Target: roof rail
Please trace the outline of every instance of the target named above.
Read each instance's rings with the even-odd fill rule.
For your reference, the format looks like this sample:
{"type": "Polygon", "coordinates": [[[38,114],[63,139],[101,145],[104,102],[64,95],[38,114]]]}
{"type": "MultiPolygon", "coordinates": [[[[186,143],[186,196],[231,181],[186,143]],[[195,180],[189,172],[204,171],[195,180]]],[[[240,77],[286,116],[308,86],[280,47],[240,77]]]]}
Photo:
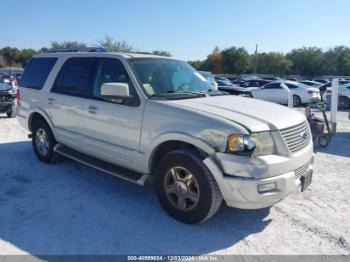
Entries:
{"type": "Polygon", "coordinates": [[[80,48],[52,48],[45,52],[48,53],[52,53],[69,52],[108,52],[108,49],[101,47],[84,47],[80,48]]]}

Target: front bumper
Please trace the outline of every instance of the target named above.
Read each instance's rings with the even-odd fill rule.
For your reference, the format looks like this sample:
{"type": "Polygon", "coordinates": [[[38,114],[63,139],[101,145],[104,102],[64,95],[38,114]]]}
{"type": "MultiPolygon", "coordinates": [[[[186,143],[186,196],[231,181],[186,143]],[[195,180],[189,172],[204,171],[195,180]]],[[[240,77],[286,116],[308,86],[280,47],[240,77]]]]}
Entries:
{"type": "Polygon", "coordinates": [[[14,106],[14,103],[12,102],[0,102],[0,113],[10,112],[11,111],[13,106],[14,106]]]}
{"type": "Polygon", "coordinates": [[[216,161],[211,156],[204,160],[204,164],[208,167],[216,180],[221,191],[222,195],[228,206],[244,209],[256,209],[268,207],[273,205],[297,190],[301,185],[301,177],[307,173],[313,171],[313,153],[306,147],[301,154],[288,158],[276,156],[265,156],[260,159],[249,160],[246,156],[246,162],[237,161],[237,156],[222,154],[218,154],[216,161]],[[262,193],[258,191],[258,186],[264,184],[276,183],[276,189],[262,193]],[[224,174],[229,169],[235,172],[236,176],[224,174]],[[230,163],[227,162],[229,157],[231,159],[230,163]]]}

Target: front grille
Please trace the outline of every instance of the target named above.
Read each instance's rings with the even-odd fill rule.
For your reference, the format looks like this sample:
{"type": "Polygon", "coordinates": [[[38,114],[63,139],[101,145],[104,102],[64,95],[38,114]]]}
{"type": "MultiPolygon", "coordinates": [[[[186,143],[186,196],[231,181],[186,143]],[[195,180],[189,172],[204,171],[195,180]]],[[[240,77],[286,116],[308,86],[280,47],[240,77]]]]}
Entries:
{"type": "Polygon", "coordinates": [[[12,102],[13,99],[11,95],[9,94],[0,92],[0,102],[12,102]]]}
{"type": "Polygon", "coordinates": [[[306,172],[309,168],[311,163],[311,161],[308,161],[306,164],[301,167],[300,167],[294,171],[294,172],[297,177],[301,177],[304,176],[306,172]]]}
{"type": "Polygon", "coordinates": [[[287,128],[279,130],[283,138],[287,145],[290,152],[294,153],[299,151],[306,147],[310,142],[311,138],[311,134],[309,126],[307,122],[303,122],[303,123],[287,128]]]}

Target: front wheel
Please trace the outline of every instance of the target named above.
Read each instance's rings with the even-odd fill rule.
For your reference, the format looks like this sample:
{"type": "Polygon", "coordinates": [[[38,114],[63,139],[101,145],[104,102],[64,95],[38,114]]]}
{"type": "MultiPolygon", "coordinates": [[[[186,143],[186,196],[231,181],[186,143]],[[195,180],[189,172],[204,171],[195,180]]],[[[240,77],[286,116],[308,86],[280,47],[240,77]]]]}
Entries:
{"type": "Polygon", "coordinates": [[[206,166],[202,162],[200,155],[195,150],[185,149],[173,151],[169,153],[161,159],[156,169],[156,187],[159,202],[169,215],[182,222],[192,224],[204,222],[215,214],[221,206],[222,198],[220,190],[214,178],[206,166]]]}
{"type": "Polygon", "coordinates": [[[8,118],[15,118],[16,116],[16,111],[14,109],[10,109],[12,110],[6,113],[8,118]]]}

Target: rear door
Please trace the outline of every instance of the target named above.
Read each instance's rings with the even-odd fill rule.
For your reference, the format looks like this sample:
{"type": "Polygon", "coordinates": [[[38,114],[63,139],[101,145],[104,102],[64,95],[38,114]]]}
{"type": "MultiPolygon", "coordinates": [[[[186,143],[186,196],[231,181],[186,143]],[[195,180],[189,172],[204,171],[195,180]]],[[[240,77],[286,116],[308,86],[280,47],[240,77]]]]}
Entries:
{"type": "Polygon", "coordinates": [[[257,91],[254,92],[254,97],[264,100],[272,102],[278,102],[279,100],[279,89],[283,89],[282,88],[279,83],[272,83],[267,85],[266,85],[257,91]]]}
{"type": "Polygon", "coordinates": [[[85,107],[86,99],[89,95],[89,91],[93,81],[93,75],[95,63],[95,58],[89,57],[73,57],[66,60],[60,70],[47,98],[47,109],[54,126],[55,135],[58,141],[71,147],[79,150],[83,150],[84,146],[82,142],[83,124],[83,115],[85,111],[85,107]]]}
{"type": "Polygon", "coordinates": [[[85,115],[83,123],[84,127],[84,142],[88,154],[107,161],[129,168],[133,167],[133,160],[136,153],[139,149],[140,136],[143,111],[139,101],[138,95],[122,62],[116,58],[97,58],[96,63],[96,73],[90,94],[91,98],[86,101],[85,108],[85,115]],[[133,101],[114,100],[110,101],[106,100],[101,97],[101,88],[104,83],[114,83],[117,82],[129,83],[130,93],[134,97],[133,101]]]}

